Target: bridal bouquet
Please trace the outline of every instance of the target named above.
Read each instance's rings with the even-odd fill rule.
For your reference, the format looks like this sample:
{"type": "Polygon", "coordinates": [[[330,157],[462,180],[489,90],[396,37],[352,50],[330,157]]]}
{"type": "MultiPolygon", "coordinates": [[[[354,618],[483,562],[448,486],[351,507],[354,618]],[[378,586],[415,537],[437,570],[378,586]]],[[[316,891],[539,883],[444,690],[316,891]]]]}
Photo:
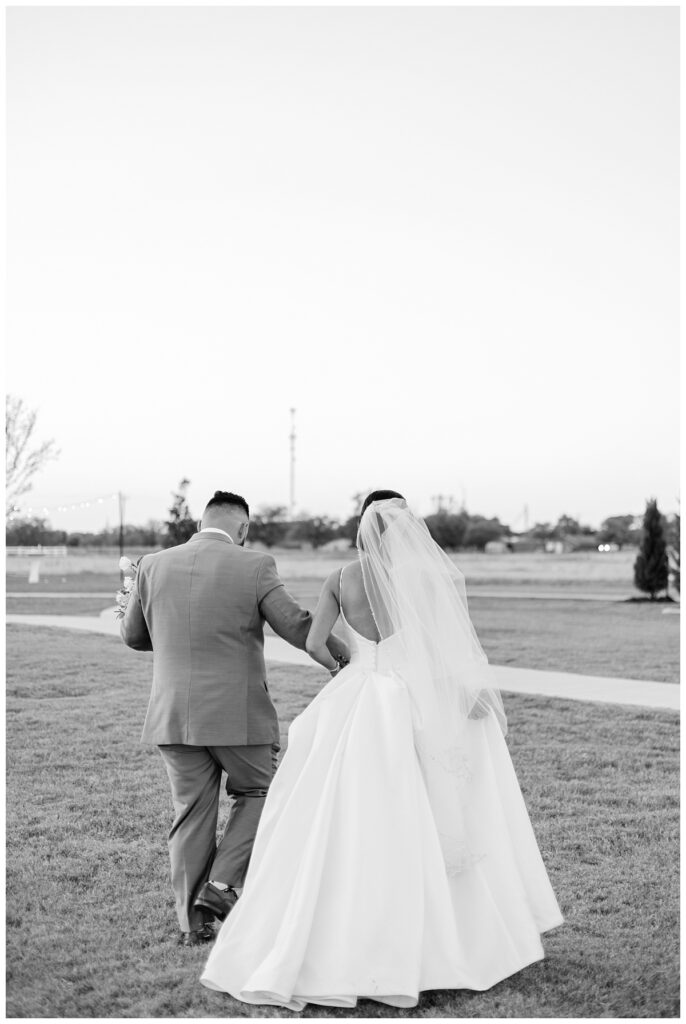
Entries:
{"type": "Polygon", "coordinates": [[[126,610],[135,581],[138,567],[128,558],[123,555],[119,562],[119,568],[124,575],[121,588],[117,591],[115,596],[117,604],[116,613],[117,618],[123,618],[126,610]]]}

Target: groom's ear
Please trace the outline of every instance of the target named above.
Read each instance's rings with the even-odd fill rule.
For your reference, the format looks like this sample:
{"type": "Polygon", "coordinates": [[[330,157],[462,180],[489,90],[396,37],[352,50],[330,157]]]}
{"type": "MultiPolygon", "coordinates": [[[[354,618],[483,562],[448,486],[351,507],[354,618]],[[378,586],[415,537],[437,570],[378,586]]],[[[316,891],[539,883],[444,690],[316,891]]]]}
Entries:
{"type": "Polygon", "coordinates": [[[243,544],[246,540],[249,528],[249,521],[241,524],[238,531],[238,536],[239,544],[243,544]]]}

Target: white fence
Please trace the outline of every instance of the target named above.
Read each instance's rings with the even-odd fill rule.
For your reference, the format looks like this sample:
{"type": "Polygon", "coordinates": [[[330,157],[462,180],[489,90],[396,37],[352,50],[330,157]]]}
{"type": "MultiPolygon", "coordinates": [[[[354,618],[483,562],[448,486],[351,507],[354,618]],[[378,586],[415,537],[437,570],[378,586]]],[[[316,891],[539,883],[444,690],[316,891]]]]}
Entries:
{"type": "Polygon", "coordinates": [[[39,545],[35,546],[6,546],[6,552],[7,556],[21,557],[26,556],[67,557],[68,553],[68,546],[46,546],[39,545]]]}

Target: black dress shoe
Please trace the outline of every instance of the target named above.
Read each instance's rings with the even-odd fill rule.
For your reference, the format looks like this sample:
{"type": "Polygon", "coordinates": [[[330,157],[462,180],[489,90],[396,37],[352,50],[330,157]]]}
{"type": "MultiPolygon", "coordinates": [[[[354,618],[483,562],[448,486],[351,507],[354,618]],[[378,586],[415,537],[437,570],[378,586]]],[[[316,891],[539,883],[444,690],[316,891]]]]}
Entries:
{"type": "Polygon", "coordinates": [[[230,888],[224,891],[219,889],[211,882],[207,882],[201,888],[193,905],[196,910],[209,910],[218,920],[223,921],[234,906],[238,898],[234,890],[230,888]]]}
{"type": "Polygon", "coordinates": [[[202,944],[206,942],[213,941],[215,937],[214,929],[208,924],[204,924],[201,928],[187,932],[181,932],[178,942],[183,946],[193,946],[202,944]]]}

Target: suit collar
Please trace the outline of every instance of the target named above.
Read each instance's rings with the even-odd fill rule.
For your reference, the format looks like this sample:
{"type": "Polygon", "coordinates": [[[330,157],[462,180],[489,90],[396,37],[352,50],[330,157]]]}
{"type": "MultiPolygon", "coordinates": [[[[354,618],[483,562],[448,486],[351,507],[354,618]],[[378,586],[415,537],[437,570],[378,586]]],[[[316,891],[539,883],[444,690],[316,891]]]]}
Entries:
{"type": "Polygon", "coordinates": [[[230,543],[235,543],[234,539],[227,531],[220,528],[214,527],[206,527],[201,529],[197,532],[204,533],[215,533],[227,537],[232,542],[230,543]]]}
{"type": "Polygon", "coordinates": [[[204,541],[217,541],[232,546],[237,546],[229,537],[219,533],[211,532],[198,532],[190,538],[189,542],[204,541]]]}

